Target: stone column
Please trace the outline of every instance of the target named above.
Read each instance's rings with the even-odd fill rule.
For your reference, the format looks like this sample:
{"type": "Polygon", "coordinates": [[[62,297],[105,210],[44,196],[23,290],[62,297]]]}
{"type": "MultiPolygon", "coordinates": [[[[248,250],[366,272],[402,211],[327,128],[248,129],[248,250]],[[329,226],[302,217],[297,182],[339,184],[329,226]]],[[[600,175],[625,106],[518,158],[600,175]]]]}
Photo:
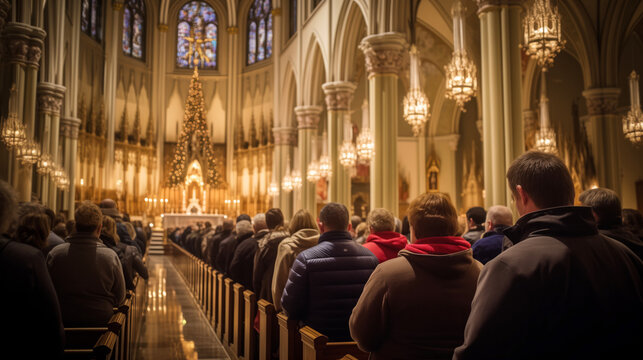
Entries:
{"type": "Polygon", "coordinates": [[[167,41],[168,28],[168,24],[158,24],[158,30],[157,35],[159,40],[156,44],[155,54],[158,54],[158,58],[154,60],[153,67],[155,71],[152,83],[156,84],[154,88],[154,96],[155,102],[150,120],[156,119],[156,163],[150,162],[149,165],[152,169],[156,168],[156,172],[150,172],[150,176],[155,176],[150,181],[151,186],[147,188],[152,192],[157,193],[164,182],[164,151],[167,96],[166,87],[167,49],[168,39],[167,41]]]}
{"type": "MultiPolygon", "coordinates": [[[[106,56],[105,61],[105,79],[104,83],[106,127],[105,131],[107,148],[106,151],[106,169],[112,169],[114,164],[114,143],[115,125],[118,117],[115,113],[115,100],[117,84],[118,60],[118,56],[120,49],[119,35],[122,31],[122,26],[120,26],[121,12],[123,6],[123,2],[118,0],[112,0],[111,12],[106,16],[105,39],[106,56]]],[[[106,188],[114,188],[114,177],[108,176],[106,171],[106,178],[104,182],[106,188]]]]}
{"type": "Polygon", "coordinates": [[[306,177],[308,169],[312,156],[312,140],[317,130],[321,112],[323,110],[321,106],[309,105],[307,106],[297,106],[294,110],[297,117],[298,129],[299,166],[302,177],[301,198],[301,208],[308,210],[315,218],[317,214],[315,192],[317,185],[307,181],[306,177]]]}
{"type": "MultiPolygon", "coordinates": [[[[434,146],[437,156],[440,161],[440,170],[438,178],[439,190],[450,195],[454,205],[458,210],[459,204],[459,195],[457,192],[457,183],[462,180],[456,177],[456,155],[458,147],[460,134],[448,134],[433,137],[434,146]]],[[[426,163],[424,168],[422,169],[426,179],[426,163]]],[[[421,193],[426,192],[426,188],[421,189],[421,193]]]]}
{"type": "MultiPolygon", "coordinates": [[[[228,36],[228,45],[229,50],[227,59],[228,71],[226,104],[226,158],[225,162],[226,178],[229,190],[229,196],[233,198],[238,195],[240,191],[240,187],[235,185],[238,179],[233,177],[235,168],[234,163],[235,132],[237,121],[242,122],[240,115],[241,100],[240,71],[240,59],[244,59],[244,56],[239,48],[239,28],[236,26],[236,19],[232,19],[235,23],[227,28],[228,36]]],[[[241,173],[237,173],[237,177],[241,178],[241,173]]],[[[237,165],[238,170],[243,168],[237,165]]]]}
{"type": "MultiPolygon", "coordinates": [[[[58,152],[60,128],[60,113],[66,88],[64,86],[47,82],[42,82],[38,85],[37,94],[38,111],[41,119],[43,153],[48,153],[55,164],[60,164],[60,159],[58,157],[58,152]]],[[[44,204],[53,209],[56,209],[56,203],[57,189],[55,183],[51,180],[50,176],[43,176],[43,180],[41,190],[41,198],[44,204]]]]}
{"type": "Polygon", "coordinates": [[[619,139],[622,135],[622,126],[621,119],[617,114],[617,110],[620,88],[596,88],[583,91],[583,96],[585,97],[588,111],[586,127],[595,163],[597,174],[598,186],[609,188],[620,194],[621,188],[621,173],[620,160],[618,155],[619,139]]]}
{"type": "Polygon", "coordinates": [[[74,215],[75,189],[76,165],[76,161],[78,145],[78,133],[81,120],[74,117],[62,117],[60,120],[60,134],[63,139],[63,166],[69,177],[69,189],[63,199],[63,210],[68,210],[68,219],[73,219],[74,215]]]}
{"type": "Polygon", "coordinates": [[[369,103],[370,127],[374,137],[375,151],[370,168],[370,208],[386,208],[397,216],[399,209],[397,154],[398,119],[401,113],[398,91],[398,74],[404,66],[407,59],[407,44],[404,36],[399,33],[384,33],[367,36],[363,39],[359,47],[365,54],[366,69],[369,75],[369,103]]]}
{"type": "Polygon", "coordinates": [[[520,44],[522,33],[521,21],[522,1],[516,0],[481,0],[479,4],[478,15],[480,19],[482,59],[481,64],[482,87],[481,91],[482,101],[484,170],[485,202],[486,207],[499,204],[509,205],[511,196],[505,177],[507,169],[515,158],[524,152],[524,146],[521,95],[521,71],[520,44]]]}
{"type": "Polygon", "coordinates": [[[329,183],[329,200],[332,202],[340,202],[350,209],[351,195],[351,185],[350,170],[343,167],[339,161],[339,150],[344,140],[344,123],[345,117],[350,109],[350,105],[356,86],[353,82],[342,81],[326,83],[322,85],[325,95],[326,104],[328,112],[328,141],[329,157],[331,162],[332,174],[329,183]]]}
{"type": "Polygon", "coordinates": [[[272,171],[279,188],[279,193],[273,202],[273,206],[281,209],[286,219],[291,219],[293,211],[293,199],[292,192],[288,193],[282,190],[281,186],[283,178],[287,169],[287,161],[291,162],[290,168],[292,169],[293,148],[297,142],[297,130],[292,127],[273,127],[274,139],[274,150],[272,171]]]}

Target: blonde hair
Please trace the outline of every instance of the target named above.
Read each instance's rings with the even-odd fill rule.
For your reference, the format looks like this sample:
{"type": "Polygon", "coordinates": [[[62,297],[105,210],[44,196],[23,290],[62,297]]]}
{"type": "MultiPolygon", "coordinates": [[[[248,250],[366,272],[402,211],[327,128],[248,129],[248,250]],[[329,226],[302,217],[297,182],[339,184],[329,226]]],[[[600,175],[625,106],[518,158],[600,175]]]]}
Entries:
{"type": "Polygon", "coordinates": [[[457,213],[448,196],[443,193],[432,192],[422,194],[412,201],[409,207],[408,214],[410,225],[413,229],[416,239],[418,239],[435,236],[453,236],[458,230],[458,226],[457,213]]]}
{"type": "Polygon", "coordinates": [[[383,208],[376,208],[371,210],[367,218],[367,224],[369,228],[373,228],[373,232],[388,231],[395,231],[395,218],[391,212],[383,208]]]}
{"type": "Polygon", "coordinates": [[[131,239],[131,240],[135,240],[136,236],[136,234],[135,230],[133,226],[130,222],[124,222],[124,223],[126,226],[131,239]]]}
{"type": "Polygon", "coordinates": [[[319,230],[312,215],[305,209],[301,209],[295,213],[292,218],[289,225],[289,232],[291,235],[298,231],[302,229],[312,229],[319,230]]]}
{"type": "Polygon", "coordinates": [[[369,229],[368,225],[364,222],[363,222],[359,224],[355,230],[356,234],[356,237],[358,237],[362,236],[367,237],[369,233],[369,229]]]}
{"type": "Polygon", "coordinates": [[[120,239],[117,233],[116,228],[116,223],[112,218],[108,216],[103,217],[101,233],[104,233],[113,238],[115,243],[119,243],[120,239]]]}

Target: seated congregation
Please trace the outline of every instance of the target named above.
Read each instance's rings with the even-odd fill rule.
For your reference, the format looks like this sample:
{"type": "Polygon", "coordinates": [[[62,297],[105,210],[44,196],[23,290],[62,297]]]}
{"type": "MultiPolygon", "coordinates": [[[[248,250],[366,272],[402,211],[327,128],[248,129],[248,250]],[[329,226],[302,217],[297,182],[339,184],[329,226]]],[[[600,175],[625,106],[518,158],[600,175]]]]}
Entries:
{"type": "Polygon", "coordinates": [[[641,357],[640,340],[643,336],[643,218],[637,210],[623,210],[617,194],[604,188],[587,190],[578,197],[583,206],[574,206],[575,194],[570,172],[556,156],[531,151],[514,160],[506,175],[520,219],[514,222],[512,211],[503,205],[468,210],[465,219],[460,219],[447,194],[425,193],[413,200],[403,221],[397,219],[386,209],[372,209],[364,222],[350,215],[344,204],[327,203],[316,218],[306,210],[298,210],[287,224],[280,209],[274,208],[253,217],[243,214],[214,228],[207,223],[192,227],[168,229],[167,235],[173,244],[172,256],[225,345],[236,358],[251,359],[312,359],[363,358],[382,359],[572,358],[620,358],[641,357]]]}

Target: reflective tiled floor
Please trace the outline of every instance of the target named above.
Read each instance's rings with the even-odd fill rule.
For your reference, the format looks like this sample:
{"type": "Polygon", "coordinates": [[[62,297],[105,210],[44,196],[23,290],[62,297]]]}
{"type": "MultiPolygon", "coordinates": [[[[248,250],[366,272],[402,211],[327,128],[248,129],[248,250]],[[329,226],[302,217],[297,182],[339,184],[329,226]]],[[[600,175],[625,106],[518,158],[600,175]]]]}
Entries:
{"type": "Polygon", "coordinates": [[[195,302],[183,280],[168,258],[164,256],[150,256],[148,264],[150,275],[148,282],[148,301],[144,324],[140,335],[136,359],[149,360],[229,359],[222,345],[216,337],[212,328],[195,302]]]}

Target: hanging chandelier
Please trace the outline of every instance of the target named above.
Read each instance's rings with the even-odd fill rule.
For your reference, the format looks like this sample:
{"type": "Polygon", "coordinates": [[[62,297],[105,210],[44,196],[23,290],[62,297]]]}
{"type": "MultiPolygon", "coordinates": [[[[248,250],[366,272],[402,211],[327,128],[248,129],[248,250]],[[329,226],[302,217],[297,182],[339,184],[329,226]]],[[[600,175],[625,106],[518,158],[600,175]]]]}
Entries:
{"type": "Polygon", "coordinates": [[[352,141],[352,124],[350,120],[350,116],[346,115],[344,119],[344,140],[339,150],[339,161],[341,165],[348,169],[356,165],[357,158],[357,152],[355,146],[352,141]]]}
{"type": "Polygon", "coordinates": [[[403,101],[403,116],[405,120],[412,128],[414,136],[418,136],[422,130],[425,124],[428,120],[430,116],[429,111],[429,103],[428,99],[424,93],[420,88],[419,73],[419,65],[418,52],[416,47],[412,44],[410,52],[410,89],[403,101]]]}
{"type": "Polygon", "coordinates": [[[307,180],[310,182],[314,183],[318,182],[321,177],[320,175],[318,162],[314,159],[308,166],[307,176],[307,180]]]}
{"type": "Polygon", "coordinates": [[[52,166],[54,165],[50,155],[47,153],[43,153],[36,165],[36,172],[41,175],[45,175],[49,174],[52,170],[52,166]]]}
{"type": "Polygon", "coordinates": [[[453,22],[454,44],[454,50],[450,63],[445,67],[446,75],[446,97],[455,101],[464,112],[464,104],[472,98],[476,94],[477,86],[477,70],[475,65],[468,55],[466,51],[464,32],[464,15],[465,9],[459,0],[454,6],[452,10],[453,22]]]}
{"type": "Polygon", "coordinates": [[[283,191],[288,193],[292,191],[294,187],[291,175],[290,164],[290,160],[288,157],[287,161],[287,165],[286,169],[285,174],[282,180],[282,189],[283,191]]]}
{"type": "Polygon", "coordinates": [[[318,164],[319,174],[321,178],[327,179],[332,176],[332,167],[330,159],[328,155],[328,145],[327,134],[328,133],[324,132],[322,138],[322,155],[319,159],[318,164]]]}
{"type": "Polygon", "coordinates": [[[643,114],[640,107],[639,88],[638,81],[640,76],[633,70],[629,77],[630,95],[630,109],[623,119],[623,130],[625,137],[635,145],[641,145],[643,142],[643,114]]]}
{"type": "Polygon", "coordinates": [[[28,139],[25,144],[17,148],[18,150],[16,155],[19,160],[22,164],[26,166],[35,164],[39,159],[41,154],[40,149],[37,143],[32,139],[28,139]]]}
{"type": "Polygon", "coordinates": [[[535,148],[539,151],[553,154],[557,153],[556,134],[550,125],[548,101],[546,90],[546,68],[543,67],[541,74],[541,86],[540,109],[540,130],[535,135],[535,148]]]}
{"type": "Polygon", "coordinates": [[[293,190],[299,190],[302,186],[302,180],[301,171],[297,170],[293,170],[291,174],[291,175],[293,190]]]}
{"type": "Polygon", "coordinates": [[[53,164],[52,165],[51,176],[53,181],[58,189],[62,191],[66,190],[68,188],[69,184],[69,180],[67,175],[65,171],[60,166],[53,164]]]}
{"type": "Polygon", "coordinates": [[[562,40],[561,19],[557,7],[551,5],[549,0],[534,0],[532,6],[528,8],[524,21],[524,42],[523,47],[527,55],[537,59],[539,66],[551,66],[557,54],[561,51],[565,44],[565,40],[562,40]]]}
{"type": "Polygon", "coordinates": [[[362,128],[356,140],[356,151],[359,162],[363,164],[368,164],[372,158],[374,154],[374,143],[372,135],[369,128],[369,119],[368,104],[365,99],[362,108],[362,128]]]}
{"type": "Polygon", "coordinates": [[[272,197],[278,196],[279,194],[279,187],[277,183],[274,180],[269,184],[268,189],[268,195],[272,197]]]}
{"type": "Polygon", "coordinates": [[[2,127],[0,135],[6,147],[10,150],[17,149],[23,146],[27,141],[26,133],[24,124],[19,120],[15,112],[10,112],[8,117],[6,118],[2,127]]]}

